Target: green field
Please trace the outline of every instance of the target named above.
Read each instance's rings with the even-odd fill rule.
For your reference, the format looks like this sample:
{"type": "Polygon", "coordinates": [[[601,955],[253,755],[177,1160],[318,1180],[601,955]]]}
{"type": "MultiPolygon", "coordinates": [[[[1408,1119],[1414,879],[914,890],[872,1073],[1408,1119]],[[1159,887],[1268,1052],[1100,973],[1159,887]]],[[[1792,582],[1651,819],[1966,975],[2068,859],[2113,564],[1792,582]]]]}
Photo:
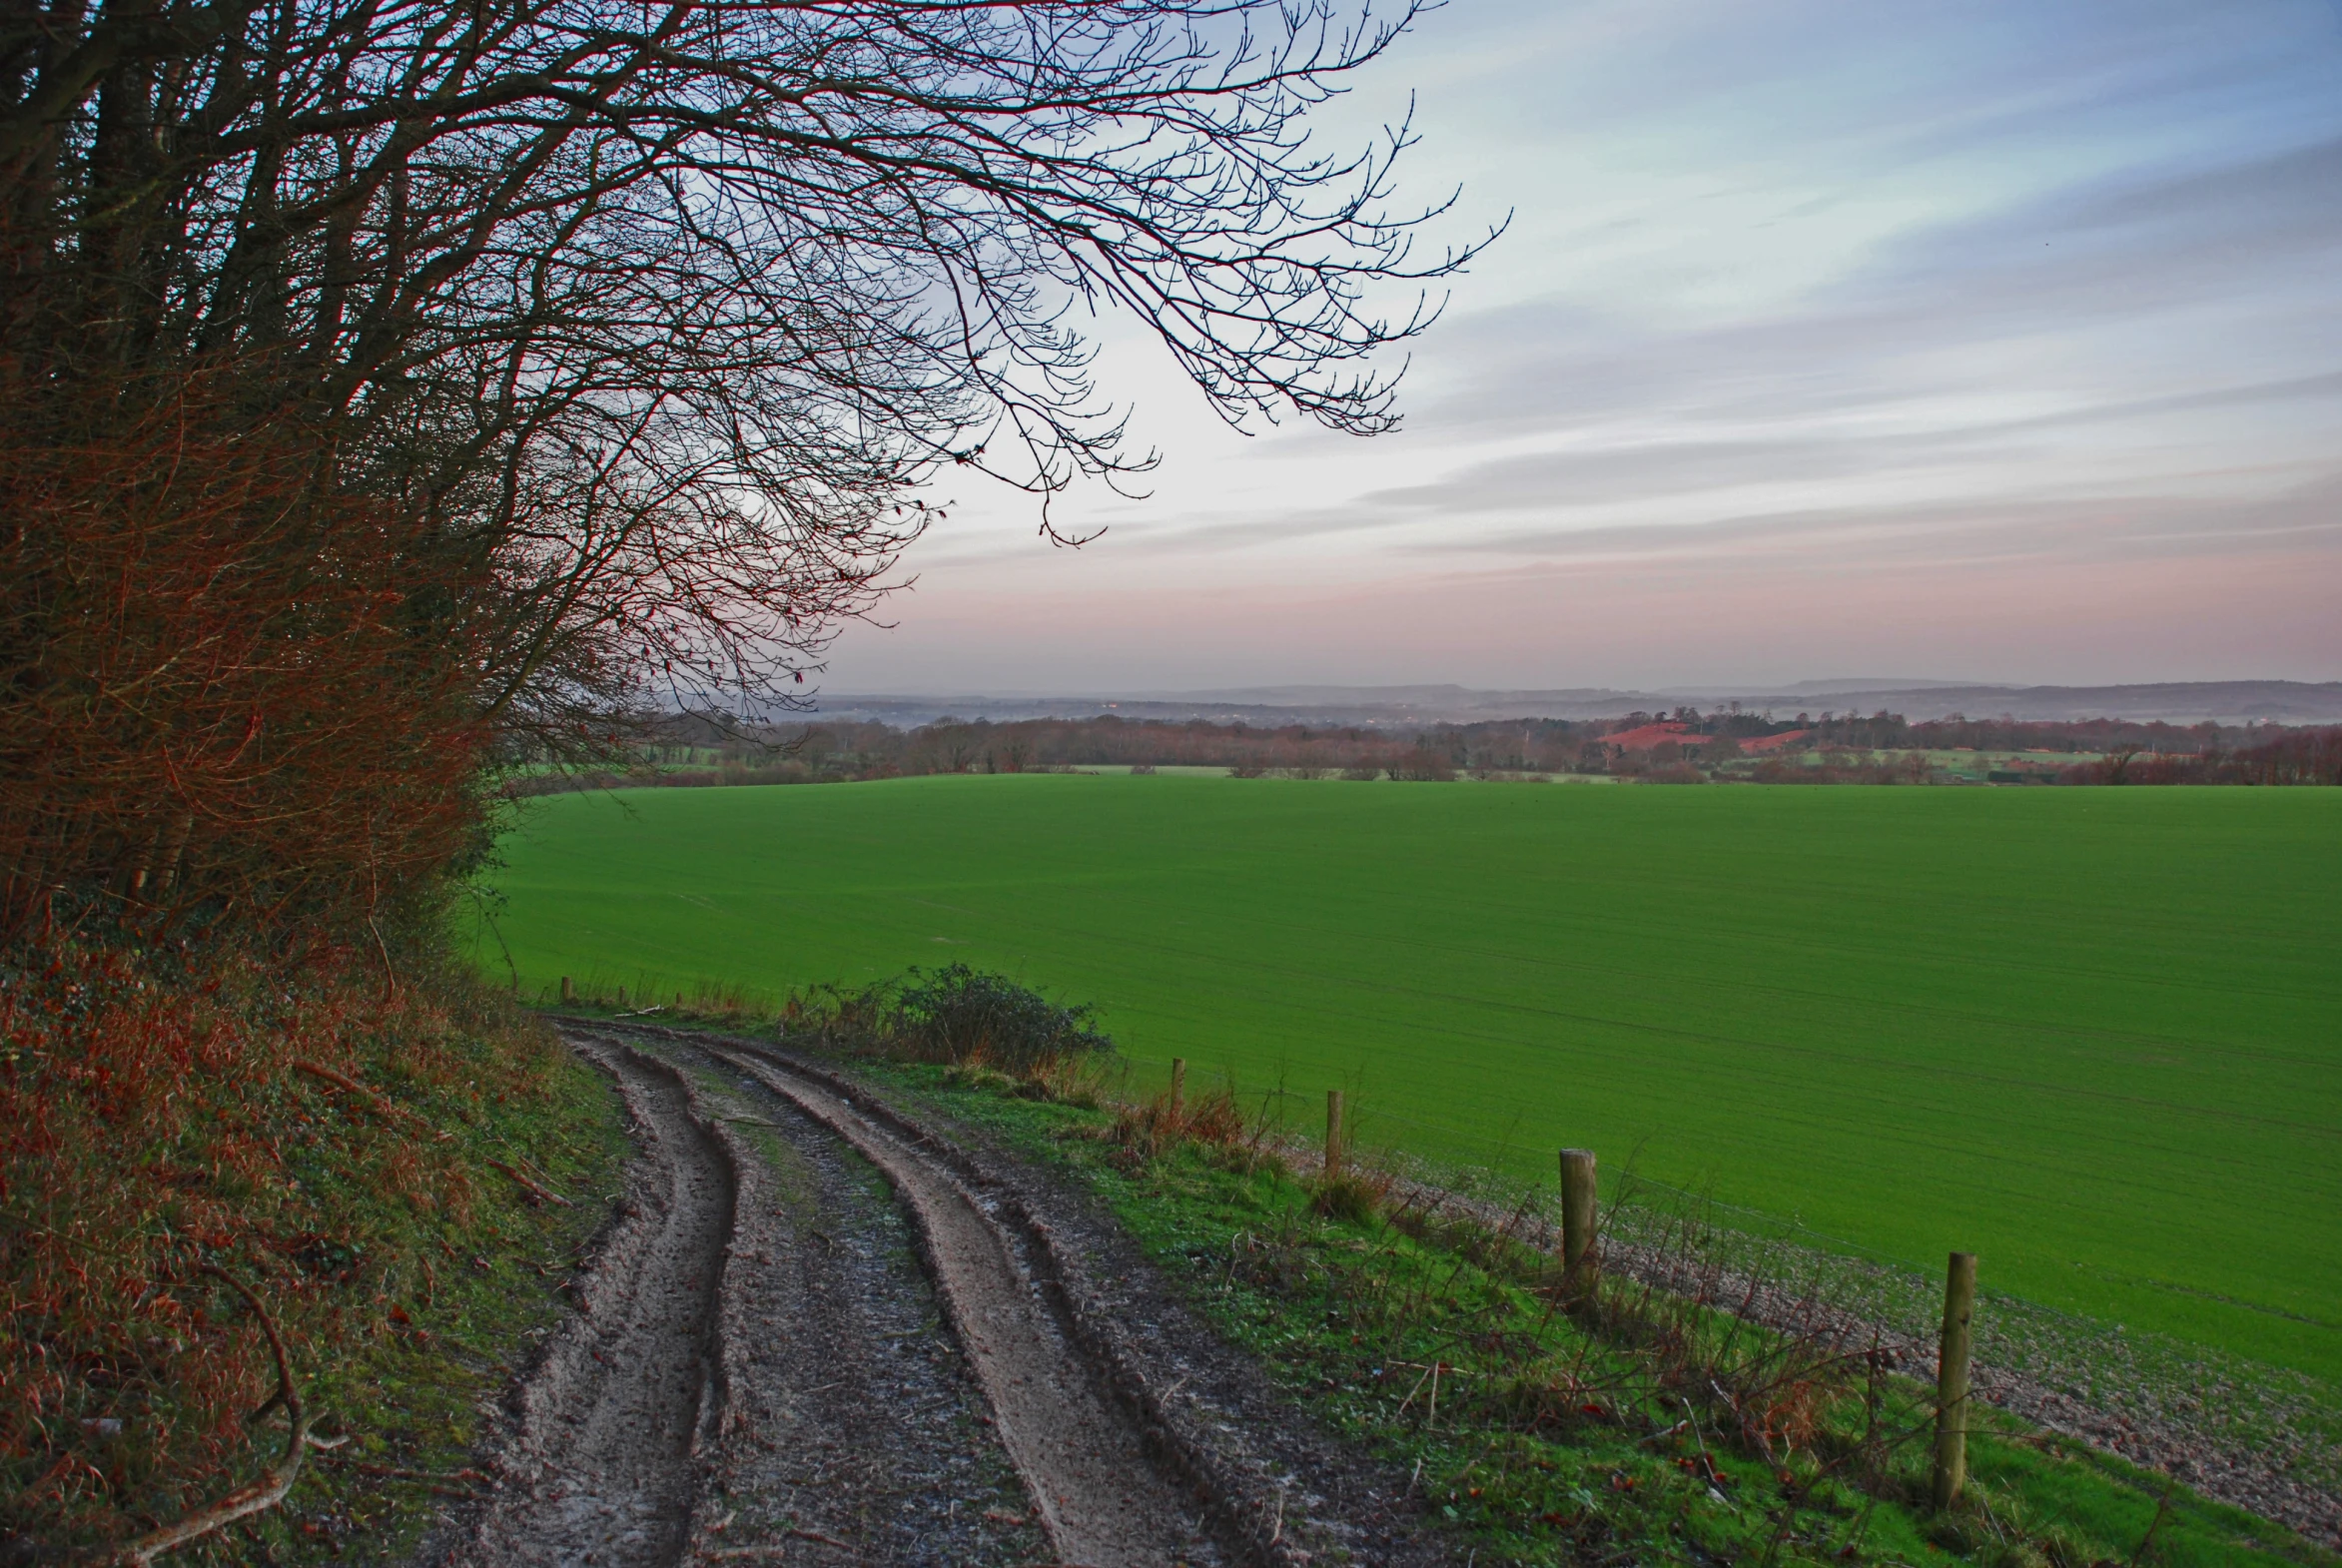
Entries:
{"type": "Polygon", "coordinates": [[[779,988],[964,960],[1100,1006],[1129,1058],[1226,1070],[1249,1089],[1349,1087],[1382,1137],[1440,1157],[1544,1165],[1564,1143],[1778,1215],[1925,1267],[1954,1246],[1978,1250],[1989,1283],[2050,1304],[2342,1380],[2342,791],[2224,789],[1601,788],[1031,775],[946,777],[818,787],[658,790],[545,798],[506,841],[499,931],[531,989],[565,974],[668,989],[704,980],[779,988]]]}

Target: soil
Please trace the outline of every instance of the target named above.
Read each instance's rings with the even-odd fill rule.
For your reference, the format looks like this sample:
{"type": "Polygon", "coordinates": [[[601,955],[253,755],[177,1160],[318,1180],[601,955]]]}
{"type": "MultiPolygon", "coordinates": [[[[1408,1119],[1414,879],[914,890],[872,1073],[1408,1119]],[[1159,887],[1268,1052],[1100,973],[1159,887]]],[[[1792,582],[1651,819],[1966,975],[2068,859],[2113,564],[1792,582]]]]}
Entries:
{"type": "MultiPolygon", "coordinates": [[[[511,1395],[489,1466],[500,1479],[488,1503],[448,1522],[421,1556],[425,1563],[651,1565],[740,1561],[1006,1565],[1297,1564],[1344,1560],[1405,1566],[1455,1560],[1409,1499],[1408,1478],[1323,1434],[1251,1360],[1204,1328],[1093,1195],[936,1112],[770,1046],[644,1026],[573,1021],[565,1037],[616,1081],[639,1145],[622,1197],[575,1289],[577,1308],[511,1395]]],[[[2258,1411],[2259,1445],[2208,1425],[2200,1410],[2235,1403],[2202,1369],[2133,1377],[2103,1406],[2066,1387],[2070,1345],[2028,1350],[2021,1324],[2008,1325],[1998,1363],[1976,1368],[1982,1398],[2339,1545],[2342,1498],[2289,1444],[2295,1413],[2258,1411]]],[[[1923,1371],[1934,1350],[1891,1309],[1875,1313],[1612,1237],[1609,1266],[1666,1286],[1728,1296],[1748,1315],[1788,1330],[1878,1344],[1923,1371]]]]}
{"type": "Polygon", "coordinates": [[[444,1560],[479,1564],[675,1563],[685,1547],[691,1509],[695,1450],[713,1400],[716,1312],[736,1191],[734,1167],[691,1110],[680,1076],[621,1048],[581,1043],[582,1052],[616,1079],[640,1147],[614,1226],[606,1233],[596,1266],[576,1293],[577,1308],[517,1396],[517,1425],[497,1462],[507,1481],[444,1560]]]}
{"type": "Polygon", "coordinates": [[[990,1404],[998,1437],[1033,1496],[1042,1526],[1061,1560],[1106,1565],[1219,1561],[1196,1499],[1152,1460],[1142,1432],[1114,1404],[1111,1390],[1087,1362],[1042,1294],[1015,1242],[935,1158],[818,1083],[772,1060],[719,1052],[718,1057],[822,1129],[843,1139],[885,1176],[919,1224],[925,1257],[962,1347],[990,1404]]]}
{"type": "Polygon", "coordinates": [[[579,1307],[512,1395],[490,1465],[499,1482],[489,1502],[447,1528],[424,1560],[444,1564],[658,1565],[736,1561],[996,1565],[1048,1563],[1111,1568],[1361,1560],[1410,1566],[1451,1560],[1402,1499],[1408,1477],[1341,1447],[1270,1390],[1262,1371],[1194,1321],[1096,1201],[931,1113],[896,1104],[814,1062],[744,1042],[574,1021],[564,1037],[617,1081],[639,1146],[616,1216],[577,1286],[579,1307]]]}

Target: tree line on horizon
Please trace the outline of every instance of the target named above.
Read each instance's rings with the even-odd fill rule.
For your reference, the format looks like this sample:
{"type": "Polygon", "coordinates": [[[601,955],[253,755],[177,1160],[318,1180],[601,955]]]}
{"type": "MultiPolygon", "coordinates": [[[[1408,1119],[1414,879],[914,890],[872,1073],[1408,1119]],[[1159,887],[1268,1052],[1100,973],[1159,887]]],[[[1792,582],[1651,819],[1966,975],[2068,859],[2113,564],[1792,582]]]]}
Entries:
{"type": "Polygon", "coordinates": [[[1115,715],[1000,721],[945,718],[907,729],[874,721],[771,726],[747,734],[681,716],[638,720],[630,732],[636,755],[628,766],[527,770],[507,776],[506,791],[521,796],[615,787],[834,782],[957,773],[1028,773],[1106,767],[1222,767],[1237,775],[1430,781],[1571,774],[1676,782],[1723,777],[1765,782],[1894,783],[1945,781],[1929,753],[1954,751],[2066,754],[2077,759],[2065,767],[2038,763],[2006,780],[2071,783],[2342,784],[2342,729],[2098,719],[2065,722],[1953,717],[1915,723],[1893,713],[1797,715],[1789,719],[1735,711],[1707,714],[1688,708],[1594,720],[1542,719],[1433,724],[1411,729],[1131,719],[1115,715]]]}

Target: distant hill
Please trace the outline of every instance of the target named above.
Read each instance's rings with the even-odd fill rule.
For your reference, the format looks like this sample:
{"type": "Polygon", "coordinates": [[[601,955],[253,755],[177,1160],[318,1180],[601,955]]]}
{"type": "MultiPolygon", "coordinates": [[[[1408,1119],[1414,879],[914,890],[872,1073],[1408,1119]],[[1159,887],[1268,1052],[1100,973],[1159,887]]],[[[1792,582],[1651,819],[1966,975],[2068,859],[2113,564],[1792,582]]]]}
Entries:
{"type": "Polygon", "coordinates": [[[1704,711],[1731,705],[1788,716],[1804,711],[1889,710],[1916,721],[1960,715],[2037,721],[2112,718],[2142,721],[2309,724],[2342,723],[2342,682],[2253,681],[2148,683],[2102,686],[2023,686],[1915,680],[1842,679],[1800,682],[1780,687],[1721,687],[1639,691],[1592,687],[1487,691],[1451,684],[1372,686],[1294,685],[1062,697],[825,693],[818,709],[824,716],[915,726],[943,717],[1009,719],[1117,714],[1134,719],[1274,725],[1306,723],[1388,728],[1512,718],[1592,719],[1694,706],[1704,711]]]}
{"type": "Polygon", "coordinates": [[[2258,681],[2149,683],[2106,686],[2009,686],[1985,684],[1885,687],[1846,686],[1828,690],[1797,689],[1784,693],[1729,693],[1747,706],[1791,707],[1830,706],[1891,710],[1917,721],[1954,714],[2039,721],[2114,718],[2140,721],[2309,724],[2342,722],[2342,682],[2258,681]]]}

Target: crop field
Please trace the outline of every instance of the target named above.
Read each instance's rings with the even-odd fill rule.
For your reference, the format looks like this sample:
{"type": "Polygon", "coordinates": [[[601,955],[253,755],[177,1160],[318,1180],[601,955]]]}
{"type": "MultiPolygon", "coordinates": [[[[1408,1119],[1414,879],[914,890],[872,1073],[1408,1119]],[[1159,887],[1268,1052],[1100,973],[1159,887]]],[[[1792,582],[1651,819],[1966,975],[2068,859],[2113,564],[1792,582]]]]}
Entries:
{"type": "Polygon", "coordinates": [[[961,960],[1090,1003],[1143,1072],[1178,1056],[1247,1090],[1348,1088],[1371,1138],[1440,1158],[1543,1172],[1564,1144],[1929,1269],[1952,1246],[1979,1251],[1988,1283],[2049,1305],[2342,1381],[2342,791],[2228,789],[1655,788],[1027,775],[957,776],[817,787],[652,790],[539,799],[504,845],[503,908],[480,959],[534,992],[564,974],[633,986],[853,984],[961,960]]]}

